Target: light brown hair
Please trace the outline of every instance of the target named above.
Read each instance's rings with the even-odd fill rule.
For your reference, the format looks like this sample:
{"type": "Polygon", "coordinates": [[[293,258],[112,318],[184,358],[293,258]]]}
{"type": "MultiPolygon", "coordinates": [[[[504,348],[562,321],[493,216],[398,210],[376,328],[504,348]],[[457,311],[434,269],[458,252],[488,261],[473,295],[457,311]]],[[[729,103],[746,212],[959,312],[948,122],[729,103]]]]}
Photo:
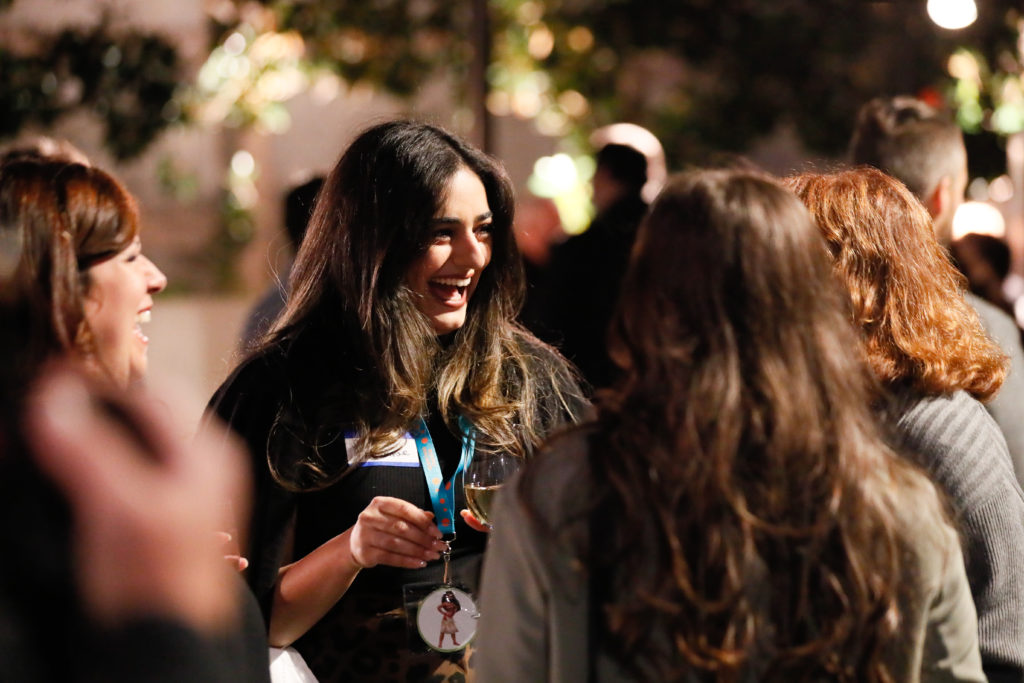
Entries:
{"type": "Polygon", "coordinates": [[[596,483],[590,525],[602,535],[586,560],[592,576],[601,644],[631,675],[650,680],[891,680],[886,652],[899,637],[901,594],[913,580],[913,568],[903,564],[912,533],[896,516],[904,506],[935,522],[912,531],[919,534],[941,527],[942,513],[934,486],[886,446],[868,406],[874,379],[854,352],[855,336],[811,218],[795,196],[767,177],[747,171],[702,171],[674,178],[655,202],[640,231],[611,331],[611,353],[626,374],[602,400],[588,467],[596,483]]]}
{"type": "Polygon", "coordinates": [[[24,340],[19,352],[26,376],[32,376],[39,363],[53,355],[68,351],[84,355],[92,353],[93,338],[85,318],[84,299],[90,286],[88,269],[126,249],[138,233],[138,213],[134,199],[117,180],[100,169],[78,163],[42,157],[22,156],[0,163],[0,236],[10,268],[3,278],[3,299],[5,304],[18,311],[14,325],[24,340]]]}

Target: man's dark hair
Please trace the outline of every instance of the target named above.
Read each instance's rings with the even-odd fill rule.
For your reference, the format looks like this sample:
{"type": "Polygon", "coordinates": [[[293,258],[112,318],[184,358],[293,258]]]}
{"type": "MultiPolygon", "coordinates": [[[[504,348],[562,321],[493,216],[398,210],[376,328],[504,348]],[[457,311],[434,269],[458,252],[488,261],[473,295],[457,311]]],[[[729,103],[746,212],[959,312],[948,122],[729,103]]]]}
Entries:
{"type": "Polygon", "coordinates": [[[643,153],[630,146],[612,143],[604,146],[597,152],[596,159],[597,167],[606,169],[614,179],[627,187],[632,194],[638,194],[647,181],[647,160],[643,153]]]}
{"type": "Polygon", "coordinates": [[[922,201],[926,201],[944,176],[956,177],[963,169],[966,155],[962,134],[958,126],[933,107],[913,97],[898,96],[890,98],[877,98],[864,105],[859,112],[850,147],[850,157],[853,164],[873,166],[900,180],[922,201]]]}

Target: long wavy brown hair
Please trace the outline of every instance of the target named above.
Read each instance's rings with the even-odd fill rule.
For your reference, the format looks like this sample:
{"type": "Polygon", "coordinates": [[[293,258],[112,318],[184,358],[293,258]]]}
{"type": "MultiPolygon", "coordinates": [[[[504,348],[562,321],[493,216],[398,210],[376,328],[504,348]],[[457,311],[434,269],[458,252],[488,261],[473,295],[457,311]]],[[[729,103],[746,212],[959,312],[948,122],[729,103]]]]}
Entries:
{"type": "Polygon", "coordinates": [[[601,398],[589,464],[598,491],[590,510],[601,539],[589,556],[602,647],[636,677],[651,680],[891,680],[883,651],[900,632],[900,592],[912,579],[903,559],[911,533],[896,515],[903,505],[936,522],[913,531],[925,534],[943,518],[934,486],[886,447],[868,406],[874,380],[854,352],[856,341],[814,224],[797,198],[774,181],[747,171],[702,171],[676,177],[658,197],[640,232],[611,333],[612,356],[626,374],[617,386],[601,398]]]}
{"type": "Polygon", "coordinates": [[[384,455],[427,409],[431,396],[453,433],[462,415],[476,427],[478,448],[503,449],[524,457],[541,442],[552,412],[569,409],[570,400],[559,392],[579,388],[569,365],[556,353],[515,322],[524,291],[522,267],[511,230],[514,208],[513,188],[503,165],[447,131],[429,124],[400,120],[375,125],[356,137],[324,182],[291,275],[292,293],[280,323],[256,353],[275,347],[286,348],[293,407],[301,413],[300,436],[312,447],[302,461],[270,463],[283,485],[304,488],[325,486],[344,474],[346,463],[327,462],[318,448],[337,438],[338,417],[351,421],[366,458],[384,455]],[[465,166],[482,180],[491,213],[491,258],[468,305],[465,324],[447,339],[439,339],[404,283],[408,268],[429,244],[430,224],[445,200],[450,179],[465,166]],[[303,474],[311,474],[315,484],[298,484],[303,474]],[[298,464],[300,477],[287,474],[298,464]]]}
{"type": "Polygon", "coordinates": [[[964,280],[934,235],[928,211],[901,182],[874,168],[862,167],[828,174],[800,174],[784,181],[802,199],[824,235],[836,275],[848,291],[852,304],[852,320],[861,330],[866,356],[877,377],[887,386],[906,385],[926,395],[944,394],[962,389],[984,402],[999,390],[1006,375],[1006,356],[987,335],[973,309],[964,298],[964,280]]]}

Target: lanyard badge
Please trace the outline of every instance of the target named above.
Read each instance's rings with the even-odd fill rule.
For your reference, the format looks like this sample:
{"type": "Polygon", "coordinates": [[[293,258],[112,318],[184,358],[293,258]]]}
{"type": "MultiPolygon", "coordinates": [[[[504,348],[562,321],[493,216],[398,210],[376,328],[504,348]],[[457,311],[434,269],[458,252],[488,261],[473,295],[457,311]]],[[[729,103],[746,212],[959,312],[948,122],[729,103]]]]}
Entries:
{"type": "Polygon", "coordinates": [[[442,556],[444,568],[441,586],[433,586],[429,593],[419,601],[415,619],[417,632],[425,644],[431,649],[442,652],[454,652],[464,649],[475,635],[478,612],[473,598],[469,593],[454,586],[451,582],[449,572],[451,545],[456,540],[455,523],[457,486],[461,485],[462,474],[475,449],[474,429],[465,418],[459,418],[462,445],[459,464],[448,480],[444,480],[437,455],[425,420],[421,418],[409,434],[414,440],[438,527],[447,544],[442,556]]]}
{"type": "Polygon", "coordinates": [[[462,445],[459,464],[448,480],[444,482],[437,454],[425,420],[421,417],[410,434],[414,440],[431,501],[435,518],[445,540],[450,543],[455,540],[455,513],[456,481],[462,474],[475,449],[474,429],[465,418],[459,417],[459,423],[462,445]]]}

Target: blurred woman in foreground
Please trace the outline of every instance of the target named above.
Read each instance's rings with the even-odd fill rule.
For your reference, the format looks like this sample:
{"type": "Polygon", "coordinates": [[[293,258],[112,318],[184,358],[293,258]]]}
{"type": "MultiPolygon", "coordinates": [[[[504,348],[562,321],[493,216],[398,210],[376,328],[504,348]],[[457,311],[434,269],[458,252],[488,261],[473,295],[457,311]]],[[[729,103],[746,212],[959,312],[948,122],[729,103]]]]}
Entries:
{"type": "Polygon", "coordinates": [[[935,237],[927,210],[901,182],[875,169],[866,167],[830,174],[804,174],[786,180],[814,216],[833,260],[833,269],[850,298],[852,319],[861,332],[863,351],[876,377],[887,388],[887,409],[898,441],[947,493],[963,535],[963,552],[979,622],[981,655],[989,681],[1024,679],[1024,584],[1019,575],[1024,562],[1024,501],[1002,433],[980,402],[993,397],[1003,382],[1007,368],[1004,354],[985,332],[974,310],[964,298],[962,280],[935,237]]]}
{"type": "Polygon", "coordinates": [[[121,393],[145,374],[147,340],[139,328],[167,279],[140,251],[138,213],[133,199],[115,179],[93,166],[22,153],[0,162],[0,506],[0,548],[0,680],[21,682],[91,680],[231,681],[268,679],[264,646],[254,655],[238,637],[237,581],[221,556],[214,530],[225,526],[223,500],[241,496],[245,482],[242,457],[225,439],[206,437],[187,445],[181,442],[170,419],[135,387],[130,397],[121,393]],[[85,368],[85,374],[42,369],[57,358],[70,358],[85,368]]]}
{"type": "Polygon", "coordinates": [[[555,440],[500,503],[483,578],[478,670],[481,680],[844,680],[853,681],[982,680],[975,619],[956,538],[930,481],[887,448],[868,409],[873,384],[851,350],[856,344],[814,225],[799,201],[777,184],[756,174],[722,171],[687,174],[665,188],[641,229],[611,333],[611,352],[626,376],[600,401],[598,421],[555,440]]]}

